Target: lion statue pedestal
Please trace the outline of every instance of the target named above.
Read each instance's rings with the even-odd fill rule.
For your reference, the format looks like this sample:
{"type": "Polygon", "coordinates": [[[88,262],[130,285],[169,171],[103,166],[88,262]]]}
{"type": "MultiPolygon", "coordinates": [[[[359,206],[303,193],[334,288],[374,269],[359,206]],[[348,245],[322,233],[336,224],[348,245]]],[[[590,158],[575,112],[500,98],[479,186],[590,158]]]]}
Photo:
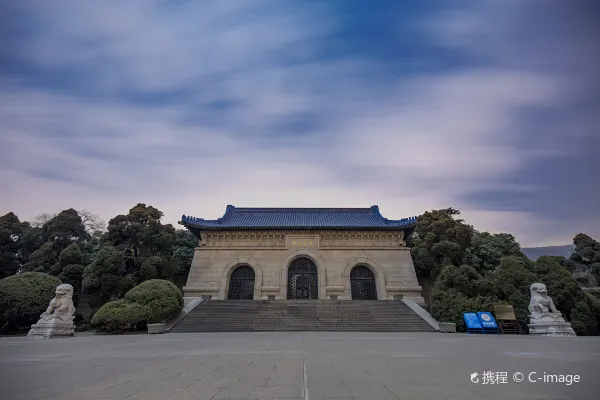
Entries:
{"type": "Polygon", "coordinates": [[[31,327],[27,337],[31,338],[46,339],[56,337],[73,336],[75,331],[74,318],[75,309],[72,301],[73,291],[73,287],[68,284],[61,284],[56,289],[55,294],[55,298],[51,300],[49,306],[45,312],[41,314],[39,321],[31,327]]]}
{"type": "Polygon", "coordinates": [[[576,335],[570,324],[564,320],[561,313],[556,309],[551,298],[547,294],[547,287],[542,283],[535,283],[530,286],[531,297],[530,304],[528,308],[530,312],[530,324],[528,324],[530,335],[547,336],[576,336],[576,335]]]}

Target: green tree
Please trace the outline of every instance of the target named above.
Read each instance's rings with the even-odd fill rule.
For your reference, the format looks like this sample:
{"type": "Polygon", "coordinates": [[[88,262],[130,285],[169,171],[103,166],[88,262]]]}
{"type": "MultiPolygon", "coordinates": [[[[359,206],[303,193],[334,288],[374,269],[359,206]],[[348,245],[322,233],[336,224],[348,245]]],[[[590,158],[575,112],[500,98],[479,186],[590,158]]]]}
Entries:
{"type": "Polygon", "coordinates": [[[22,265],[28,262],[30,255],[43,244],[40,228],[34,228],[27,222],[21,222],[17,216],[12,212],[0,217],[0,278],[12,275],[16,273],[21,269],[22,265]]]}
{"type": "Polygon", "coordinates": [[[31,226],[28,222],[24,222],[24,230],[23,235],[19,238],[18,245],[19,256],[20,264],[23,265],[29,262],[31,255],[37,250],[44,244],[44,239],[42,233],[42,229],[38,227],[31,226]]]}
{"type": "Polygon", "coordinates": [[[498,304],[505,304],[512,305],[518,322],[523,330],[527,333],[529,320],[529,314],[528,307],[530,299],[530,285],[536,282],[538,278],[535,273],[531,272],[529,261],[519,256],[510,256],[501,258],[499,266],[493,272],[489,272],[485,277],[490,280],[492,289],[491,294],[498,299],[498,304]]]}
{"type": "Polygon", "coordinates": [[[176,271],[172,257],[176,242],[177,236],[175,228],[171,224],[163,225],[159,220],[164,214],[154,207],[139,203],[131,209],[127,215],[119,215],[111,219],[108,224],[108,231],[103,237],[104,245],[110,245],[121,251],[125,258],[126,269],[133,279],[138,282],[142,281],[148,276],[152,276],[151,268],[146,268],[141,276],[139,272],[147,258],[154,257],[160,257],[160,262],[155,258],[150,261],[156,268],[156,276],[167,279],[173,279],[176,271]]]}
{"type": "Polygon", "coordinates": [[[104,246],[98,253],[94,262],[87,266],[83,272],[82,288],[86,293],[98,295],[103,302],[120,298],[135,285],[134,271],[128,270],[126,260],[122,250],[112,246],[104,246]]]}
{"type": "Polygon", "coordinates": [[[474,231],[472,240],[472,244],[467,250],[466,259],[466,263],[472,266],[480,272],[489,271],[493,270],[500,265],[500,261],[503,257],[512,256],[528,261],[526,255],[521,251],[520,246],[513,235],[506,233],[493,234],[486,232],[482,232],[474,231]]]}
{"type": "Polygon", "coordinates": [[[88,265],[94,261],[97,254],[101,247],[103,242],[104,232],[100,231],[94,231],[91,235],[90,240],[86,242],[83,248],[83,264],[88,265]]]}
{"type": "Polygon", "coordinates": [[[71,243],[71,244],[61,251],[58,258],[58,262],[52,266],[49,273],[58,277],[62,271],[66,266],[75,264],[77,265],[81,265],[83,261],[83,255],[79,244],[75,243],[71,243]]]}
{"type": "Polygon", "coordinates": [[[15,274],[21,266],[19,256],[19,241],[24,233],[24,227],[15,214],[12,212],[0,217],[0,279],[15,274]]]}
{"type": "Polygon", "coordinates": [[[595,280],[596,286],[600,281],[600,243],[585,234],[581,233],[576,235],[573,241],[575,248],[570,260],[577,265],[569,265],[574,271],[585,271],[592,275],[595,280]]]}
{"type": "Polygon", "coordinates": [[[61,281],[72,285],[74,289],[73,301],[76,306],[78,304],[82,288],[82,284],[84,265],[82,265],[83,259],[83,254],[81,250],[81,245],[77,243],[72,243],[61,252],[58,257],[58,261],[51,267],[49,272],[51,275],[58,276],[61,281]]]}
{"type": "Polygon", "coordinates": [[[73,208],[64,210],[42,225],[42,235],[46,242],[52,242],[56,252],[59,253],[68,246],[73,243],[84,243],[90,239],[90,235],[86,230],[81,217],[77,211],[73,208]]]}
{"type": "Polygon", "coordinates": [[[473,267],[466,265],[462,265],[458,267],[452,265],[448,265],[443,268],[435,283],[434,289],[444,291],[454,289],[468,297],[475,297],[488,291],[488,283],[473,267]]]}
{"type": "Polygon", "coordinates": [[[591,309],[589,305],[586,301],[578,301],[570,312],[570,318],[572,327],[578,335],[598,335],[598,321],[591,309]]]}
{"type": "Polygon", "coordinates": [[[28,262],[23,265],[23,270],[28,271],[40,272],[49,273],[51,269],[56,263],[58,261],[57,256],[53,242],[48,241],[35,251],[31,255],[28,262]]]}
{"type": "Polygon", "coordinates": [[[434,280],[444,265],[453,265],[458,266],[462,264],[467,250],[471,244],[473,233],[473,228],[465,223],[462,219],[454,219],[461,212],[452,208],[436,210],[426,212],[418,218],[415,229],[409,241],[417,274],[421,276],[427,276],[434,280]]]}
{"type": "Polygon", "coordinates": [[[547,256],[541,256],[534,264],[534,271],[537,275],[538,281],[544,283],[547,287],[548,293],[552,298],[558,310],[568,316],[572,308],[574,308],[577,301],[583,300],[584,296],[582,289],[572,276],[555,258],[547,256]]]}
{"type": "Polygon", "coordinates": [[[80,294],[82,290],[83,273],[85,269],[85,266],[80,264],[69,264],[63,267],[58,277],[63,283],[67,283],[73,286],[74,290],[74,299],[75,305],[77,305],[77,301],[80,294]]]}
{"type": "Polygon", "coordinates": [[[172,258],[175,270],[175,277],[174,281],[178,286],[182,286],[186,281],[191,265],[195,249],[198,245],[199,239],[187,230],[176,230],[176,240],[172,258]]]}
{"type": "Polygon", "coordinates": [[[434,285],[432,298],[433,302],[432,315],[438,320],[444,322],[453,322],[457,324],[457,329],[462,332],[466,331],[466,326],[463,319],[463,312],[474,312],[486,310],[491,310],[496,299],[489,295],[489,282],[484,279],[474,268],[464,265],[457,267],[453,265],[447,265],[441,271],[434,285]]]}
{"type": "Polygon", "coordinates": [[[557,309],[570,321],[577,334],[583,335],[598,334],[598,325],[600,322],[600,301],[592,296],[584,292],[582,288],[567,269],[560,265],[559,261],[555,257],[541,256],[534,264],[534,269],[538,277],[538,281],[547,285],[548,293],[553,300],[557,309]],[[583,302],[586,306],[579,304],[583,302]]]}

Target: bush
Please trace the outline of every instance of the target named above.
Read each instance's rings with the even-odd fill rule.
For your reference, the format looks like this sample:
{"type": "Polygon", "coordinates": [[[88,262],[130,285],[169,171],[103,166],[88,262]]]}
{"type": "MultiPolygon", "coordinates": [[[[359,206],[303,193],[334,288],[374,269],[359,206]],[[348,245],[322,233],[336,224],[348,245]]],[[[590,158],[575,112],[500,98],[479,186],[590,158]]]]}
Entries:
{"type": "Polygon", "coordinates": [[[62,283],[58,278],[44,273],[36,272],[25,272],[0,280],[0,330],[5,331],[28,330],[32,324],[37,322],[41,314],[45,311],[55,294],[55,288],[62,283]]]}
{"type": "Polygon", "coordinates": [[[503,257],[498,267],[494,272],[489,274],[488,277],[491,281],[495,296],[501,300],[497,304],[502,303],[512,305],[518,322],[522,329],[526,332],[528,331],[529,316],[529,312],[528,308],[530,300],[530,285],[537,281],[537,276],[529,270],[527,262],[517,257],[503,257]]]}
{"type": "Polygon", "coordinates": [[[579,301],[571,311],[570,315],[571,325],[577,335],[598,335],[598,326],[597,321],[588,304],[583,301],[579,301]]]}
{"type": "Polygon", "coordinates": [[[596,320],[598,324],[598,330],[600,334],[600,299],[588,293],[586,293],[585,296],[585,301],[589,308],[592,314],[596,320]]]}
{"type": "Polygon", "coordinates": [[[466,325],[463,318],[463,312],[493,311],[494,298],[482,296],[473,297],[469,297],[458,291],[453,289],[445,290],[434,290],[433,299],[433,317],[440,322],[451,322],[456,323],[457,331],[462,332],[466,332],[466,325]]]}
{"type": "Polygon", "coordinates": [[[119,333],[127,331],[144,329],[148,323],[160,323],[176,313],[183,307],[183,297],[178,288],[172,282],[154,279],[142,283],[127,292],[123,299],[107,303],[95,313],[91,321],[93,327],[104,332],[119,333]]]}
{"type": "Polygon", "coordinates": [[[546,284],[548,290],[548,294],[553,300],[556,307],[564,316],[568,316],[573,308],[576,308],[576,303],[585,299],[584,293],[580,286],[569,271],[558,263],[554,257],[542,256],[535,263],[535,271],[538,277],[538,281],[546,284]]]}
{"type": "Polygon", "coordinates": [[[57,276],[65,283],[71,284],[74,288],[75,292],[78,293],[81,291],[81,285],[83,274],[84,269],[85,271],[85,266],[77,264],[70,264],[63,268],[61,273],[57,276]]]}
{"type": "Polygon", "coordinates": [[[92,319],[92,326],[102,331],[112,333],[121,333],[126,331],[130,331],[144,329],[148,321],[152,317],[148,307],[140,304],[127,302],[126,300],[121,299],[116,301],[108,302],[95,313],[92,319]]]}
{"type": "Polygon", "coordinates": [[[458,331],[464,331],[463,312],[492,311],[494,304],[508,304],[513,306],[517,320],[523,330],[528,332],[529,314],[528,307],[530,299],[530,285],[535,282],[541,282],[547,285],[549,294],[558,309],[571,324],[578,335],[597,335],[600,329],[600,299],[583,291],[567,269],[558,262],[556,257],[541,256],[534,264],[519,257],[503,257],[495,270],[486,272],[483,277],[473,268],[467,265],[455,266],[450,265],[443,268],[434,284],[433,293],[432,315],[441,322],[456,322],[458,331]]]}
{"type": "Polygon", "coordinates": [[[171,282],[165,280],[153,279],[144,282],[127,292],[124,297],[126,301],[148,306],[152,315],[151,319],[148,323],[156,323],[161,322],[175,313],[183,307],[183,296],[179,289],[171,282]]]}
{"type": "Polygon", "coordinates": [[[156,278],[158,274],[156,266],[152,263],[147,260],[141,265],[139,272],[140,280],[143,281],[147,280],[154,279],[156,278]]]}
{"type": "Polygon", "coordinates": [[[473,268],[467,265],[462,265],[458,267],[451,265],[447,265],[442,270],[435,283],[435,289],[444,290],[454,289],[458,291],[462,294],[468,297],[474,297],[482,293],[486,281],[483,280],[481,275],[473,268]]]}

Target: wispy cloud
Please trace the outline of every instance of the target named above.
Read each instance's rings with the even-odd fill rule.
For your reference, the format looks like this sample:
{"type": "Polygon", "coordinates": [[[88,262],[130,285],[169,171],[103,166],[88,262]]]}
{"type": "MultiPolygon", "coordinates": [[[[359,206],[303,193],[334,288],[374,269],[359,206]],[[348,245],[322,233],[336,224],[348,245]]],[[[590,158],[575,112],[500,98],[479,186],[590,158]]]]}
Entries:
{"type": "MultiPolygon", "coordinates": [[[[0,68],[0,149],[2,211],[14,211],[23,218],[68,207],[89,208],[109,218],[139,202],[151,203],[165,212],[167,221],[176,222],[182,213],[214,218],[222,214],[227,203],[242,206],[366,206],[379,203],[385,216],[393,218],[419,214],[428,209],[451,206],[461,209],[470,222],[482,229],[513,232],[524,245],[566,243],[579,229],[600,236],[597,226],[588,222],[600,217],[585,207],[566,227],[564,218],[551,212],[556,207],[571,207],[567,199],[544,198],[550,207],[515,207],[512,199],[504,199],[505,209],[479,195],[483,193],[547,196],[548,183],[538,178],[552,169],[547,166],[583,156],[596,126],[593,106],[587,113],[575,106],[587,103],[585,62],[541,65],[528,55],[547,41],[534,35],[512,45],[508,38],[525,23],[513,14],[510,2],[474,2],[453,10],[373,10],[366,2],[355,19],[341,2],[232,1],[220,2],[81,2],[58,0],[51,3],[17,2],[10,10],[23,25],[14,23],[3,31],[0,45],[10,53],[9,62],[0,68]],[[377,33],[364,28],[356,21],[372,21],[377,33]],[[389,17],[397,15],[401,23],[392,23],[389,17]]],[[[578,30],[569,30],[572,37],[589,37],[578,30]]],[[[540,48],[539,57],[548,57],[551,51],[540,48]]],[[[565,41],[550,46],[560,51],[565,41]]],[[[570,50],[571,58],[583,57],[570,50]]]]}

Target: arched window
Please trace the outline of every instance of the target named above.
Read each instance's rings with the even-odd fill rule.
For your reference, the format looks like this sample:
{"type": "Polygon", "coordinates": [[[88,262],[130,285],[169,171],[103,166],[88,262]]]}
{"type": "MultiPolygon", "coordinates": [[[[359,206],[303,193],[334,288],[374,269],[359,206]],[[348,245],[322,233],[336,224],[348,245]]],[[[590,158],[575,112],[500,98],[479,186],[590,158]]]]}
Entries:
{"type": "Polygon", "coordinates": [[[255,274],[253,269],[248,266],[241,266],[236,268],[231,274],[229,287],[228,300],[252,300],[254,296],[255,274]]]}
{"type": "Polygon", "coordinates": [[[365,266],[356,266],[351,270],[350,277],[352,300],[377,300],[377,294],[375,277],[371,269],[365,266]]]}
{"type": "Polygon", "coordinates": [[[288,269],[288,299],[318,299],[318,271],[314,262],[307,258],[296,258],[290,265],[288,269]]]}

